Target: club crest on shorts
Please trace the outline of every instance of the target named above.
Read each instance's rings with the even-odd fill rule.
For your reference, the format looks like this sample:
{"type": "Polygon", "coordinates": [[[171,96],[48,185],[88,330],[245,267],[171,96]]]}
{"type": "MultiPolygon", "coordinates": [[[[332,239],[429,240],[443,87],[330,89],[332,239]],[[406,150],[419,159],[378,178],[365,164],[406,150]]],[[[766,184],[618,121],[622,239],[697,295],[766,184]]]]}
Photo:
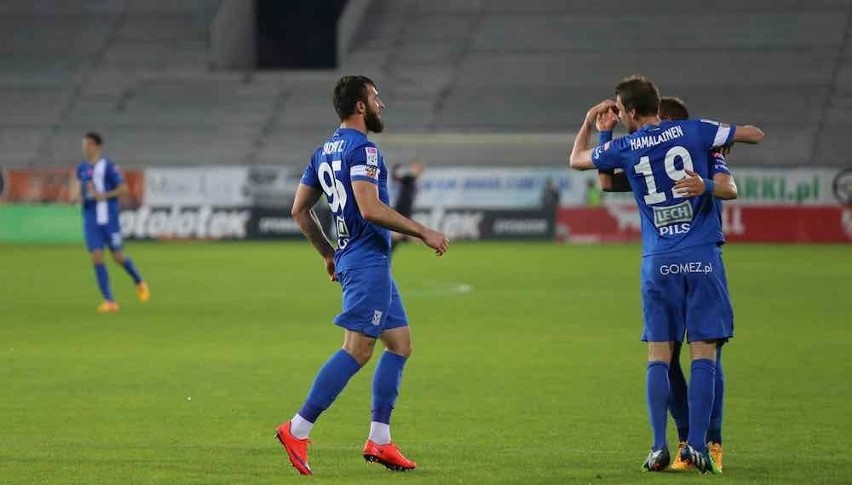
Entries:
{"type": "Polygon", "coordinates": [[[383,313],[382,311],[376,310],[375,309],[372,320],[372,325],[376,326],[380,325],[383,313]]]}

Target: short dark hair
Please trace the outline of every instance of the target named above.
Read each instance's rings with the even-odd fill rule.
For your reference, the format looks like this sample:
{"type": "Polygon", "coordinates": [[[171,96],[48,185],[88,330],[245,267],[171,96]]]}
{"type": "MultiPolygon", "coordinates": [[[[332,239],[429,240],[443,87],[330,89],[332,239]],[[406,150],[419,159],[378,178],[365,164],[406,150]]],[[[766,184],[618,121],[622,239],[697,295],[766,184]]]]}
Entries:
{"type": "Polygon", "coordinates": [[[99,133],[92,131],[85,133],[84,137],[89,139],[93,141],[96,145],[101,146],[103,143],[103,138],[99,133]]]}
{"type": "Polygon", "coordinates": [[[369,77],[359,75],[357,76],[343,76],[337,83],[334,90],[333,102],[335,110],[341,120],[345,119],[354,114],[357,102],[361,101],[366,103],[367,99],[367,87],[376,85],[369,77]]]}
{"type": "Polygon", "coordinates": [[[689,119],[689,112],[684,102],[680,98],[674,97],[663,97],[660,99],[659,110],[659,114],[660,118],[663,118],[675,120],[682,120],[689,119]]]}
{"type": "Polygon", "coordinates": [[[617,96],[619,96],[626,111],[635,110],[637,115],[642,116],[650,116],[657,115],[659,109],[660,99],[659,92],[655,84],[643,76],[639,75],[633,75],[621,81],[616,87],[615,91],[617,96]]]}

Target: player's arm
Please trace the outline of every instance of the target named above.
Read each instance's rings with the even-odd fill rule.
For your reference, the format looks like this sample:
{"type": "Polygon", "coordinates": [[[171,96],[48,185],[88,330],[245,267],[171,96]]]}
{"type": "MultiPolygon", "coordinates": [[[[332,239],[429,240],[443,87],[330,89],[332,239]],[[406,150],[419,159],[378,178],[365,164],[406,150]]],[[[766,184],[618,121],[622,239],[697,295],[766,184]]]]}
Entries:
{"type": "Polygon", "coordinates": [[[362,217],[369,222],[383,227],[393,231],[421,239],[426,245],[435,250],[436,254],[443,255],[448,249],[449,241],[444,234],[428,228],[417,222],[402,215],[383,202],[379,199],[378,187],[375,183],[362,180],[352,180],[352,188],[357,204],[362,217]]]}
{"type": "Polygon", "coordinates": [[[709,192],[715,197],[725,200],[732,200],[738,197],[737,187],[733,178],[729,173],[714,173],[712,180],[702,178],[701,176],[691,170],[685,170],[686,175],[674,185],[673,192],[683,197],[696,197],[709,192]]]}
{"type": "Polygon", "coordinates": [[[750,144],[757,144],[761,142],[765,136],[764,132],[758,127],[751,125],[740,125],[731,127],[734,131],[732,142],[736,142],[750,144]]]}
{"type": "Polygon", "coordinates": [[[733,177],[729,174],[722,173],[718,173],[713,176],[714,187],[712,193],[714,197],[725,200],[735,200],[738,196],[738,192],[736,184],[733,177]]]}
{"type": "Polygon", "coordinates": [[[91,192],[95,194],[96,200],[104,200],[123,197],[129,193],[129,190],[121,172],[116,165],[110,163],[107,167],[106,172],[106,176],[115,187],[115,189],[102,192],[94,192],[93,187],[91,192]]]}
{"type": "Polygon", "coordinates": [[[765,136],[761,129],[752,125],[730,125],[708,120],[697,120],[699,132],[708,148],[715,149],[722,147],[727,147],[736,142],[750,144],[756,144],[761,142],[765,136]]]}
{"type": "Polygon", "coordinates": [[[569,156],[569,164],[570,168],[583,171],[598,168],[592,160],[592,147],[589,146],[589,139],[594,125],[599,115],[612,109],[615,105],[614,101],[607,99],[589,109],[583,122],[576,135],[572,150],[569,156]]]}
{"type": "MultiPolygon", "coordinates": [[[[101,192],[94,192],[96,200],[105,200],[115,198],[119,198],[127,195],[129,191],[127,184],[128,183],[122,182],[114,189],[109,191],[101,192]]],[[[94,190],[92,186],[90,190],[94,190]]],[[[89,182],[90,184],[93,182],[89,182]]]]}
{"type": "Polygon", "coordinates": [[[73,177],[69,178],[68,187],[69,200],[73,205],[82,201],[82,192],[80,184],[82,182],[80,173],[79,168],[73,172],[73,177]]]}
{"type": "MultiPolygon", "coordinates": [[[[598,170],[598,180],[602,191],[607,192],[632,192],[626,173],[622,172],[616,173],[614,169],[606,169],[604,170],[598,170]]],[[[618,117],[614,110],[610,109],[602,113],[599,113],[596,118],[595,127],[599,133],[598,145],[602,145],[613,140],[613,131],[618,121],[618,117]]]]}
{"type": "Polygon", "coordinates": [[[300,183],[297,189],[294,202],[291,211],[291,215],[295,219],[306,239],[310,242],[323,258],[331,281],[336,281],[334,262],[334,249],[323,233],[320,223],[313,212],[312,209],[322,194],[321,190],[306,184],[300,183]]]}

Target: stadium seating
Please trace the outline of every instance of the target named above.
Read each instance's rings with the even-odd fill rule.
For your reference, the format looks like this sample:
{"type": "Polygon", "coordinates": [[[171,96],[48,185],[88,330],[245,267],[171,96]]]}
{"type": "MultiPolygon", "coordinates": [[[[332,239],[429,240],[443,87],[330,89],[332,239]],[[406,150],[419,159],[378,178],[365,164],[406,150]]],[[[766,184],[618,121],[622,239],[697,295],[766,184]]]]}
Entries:
{"type": "Polygon", "coordinates": [[[615,80],[638,71],[658,81],[664,94],[682,96],[696,116],[760,124],[769,134],[763,149],[738,151],[738,164],[847,166],[850,160],[840,145],[852,126],[852,32],[846,32],[852,0],[753,0],[723,5],[667,0],[657,1],[658,11],[649,13],[644,4],[626,0],[602,0],[591,4],[577,0],[375,0],[338,72],[216,72],[209,69],[208,36],[217,0],[5,0],[0,7],[0,161],[4,166],[27,165],[47,166],[66,165],[76,159],[80,134],[89,129],[103,130],[114,156],[126,165],[269,163],[302,164],[314,145],[334,127],[329,88],[341,73],[364,72],[380,82],[390,132],[379,139],[390,158],[422,157],[434,164],[562,165],[571,134],[589,104],[610,94],[615,80]],[[442,133],[486,134],[467,138],[433,136],[442,133]]]}

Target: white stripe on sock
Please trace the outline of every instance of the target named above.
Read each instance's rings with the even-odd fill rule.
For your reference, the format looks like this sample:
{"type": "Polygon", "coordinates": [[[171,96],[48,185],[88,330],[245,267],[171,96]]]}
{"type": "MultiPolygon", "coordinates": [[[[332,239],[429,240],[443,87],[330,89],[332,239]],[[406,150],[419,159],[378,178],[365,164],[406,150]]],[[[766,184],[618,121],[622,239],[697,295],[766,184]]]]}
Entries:
{"type": "Polygon", "coordinates": [[[371,422],[369,437],[369,440],[379,445],[383,445],[391,443],[390,427],[389,424],[382,423],[378,422],[371,422]]]}
{"type": "Polygon", "coordinates": [[[308,438],[310,432],[314,424],[304,418],[297,413],[292,419],[290,429],[291,434],[298,439],[304,439],[308,438]]]}

